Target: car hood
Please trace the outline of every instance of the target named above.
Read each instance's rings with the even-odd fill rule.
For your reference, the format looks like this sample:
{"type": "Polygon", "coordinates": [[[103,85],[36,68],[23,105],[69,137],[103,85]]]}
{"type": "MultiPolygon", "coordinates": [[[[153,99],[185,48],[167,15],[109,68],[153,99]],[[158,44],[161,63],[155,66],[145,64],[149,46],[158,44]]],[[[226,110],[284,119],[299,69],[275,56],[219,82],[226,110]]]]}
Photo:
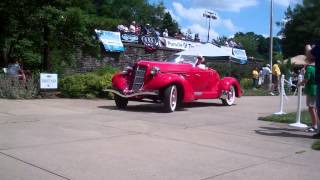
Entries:
{"type": "Polygon", "coordinates": [[[180,64],[168,62],[164,62],[150,61],[140,61],[136,64],[141,65],[143,65],[149,67],[147,68],[152,68],[154,66],[159,67],[161,72],[164,73],[181,73],[188,72],[192,69],[193,65],[191,64],[180,64]]]}

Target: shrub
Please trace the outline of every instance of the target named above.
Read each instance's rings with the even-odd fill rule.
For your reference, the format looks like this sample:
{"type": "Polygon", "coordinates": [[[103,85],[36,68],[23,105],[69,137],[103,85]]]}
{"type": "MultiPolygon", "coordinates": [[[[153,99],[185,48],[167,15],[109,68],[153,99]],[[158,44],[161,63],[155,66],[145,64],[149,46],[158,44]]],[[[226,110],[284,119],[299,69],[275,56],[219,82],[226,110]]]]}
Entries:
{"type": "Polygon", "coordinates": [[[240,84],[242,89],[249,89],[253,87],[253,84],[252,79],[247,78],[243,78],[242,80],[241,78],[240,84]]]}
{"type": "Polygon", "coordinates": [[[22,81],[17,79],[17,78],[7,76],[4,74],[0,74],[0,98],[20,99],[28,99],[36,97],[39,93],[39,83],[38,78],[30,77],[25,80],[27,81],[22,81]]]}
{"type": "Polygon", "coordinates": [[[111,87],[112,80],[112,76],[115,71],[115,70],[111,69],[113,70],[107,69],[109,70],[103,69],[105,70],[100,70],[96,72],[81,74],[77,74],[64,77],[60,80],[60,89],[62,94],[66,97],[76,98],[80,98],[82,97],[86,98],[105,97],[112,98],[112,96],[102,90],[107,87],[111,87]]]}

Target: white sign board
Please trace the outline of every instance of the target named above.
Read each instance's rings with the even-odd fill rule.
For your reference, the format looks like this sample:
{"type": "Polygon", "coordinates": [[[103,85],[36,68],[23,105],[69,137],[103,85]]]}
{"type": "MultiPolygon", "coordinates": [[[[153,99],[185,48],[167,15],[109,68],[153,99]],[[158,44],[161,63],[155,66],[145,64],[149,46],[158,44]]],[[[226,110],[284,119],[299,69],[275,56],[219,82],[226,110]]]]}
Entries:
{"type": "Polygon", "coordinates": [[[58,87],[58,75],[56,74],[40,73],[40,88],[43,89],[57,89],[58,87]]]}
{"type": "Polygon", "coordinates": [[[197,47],[196,46],[201,45],[201,43],[194,42],[181,40],[177,39],[165,38],[161,38],[161,40],[165,43],[165,47],[175,49],[187,50],[186,49],[197,47]]]}

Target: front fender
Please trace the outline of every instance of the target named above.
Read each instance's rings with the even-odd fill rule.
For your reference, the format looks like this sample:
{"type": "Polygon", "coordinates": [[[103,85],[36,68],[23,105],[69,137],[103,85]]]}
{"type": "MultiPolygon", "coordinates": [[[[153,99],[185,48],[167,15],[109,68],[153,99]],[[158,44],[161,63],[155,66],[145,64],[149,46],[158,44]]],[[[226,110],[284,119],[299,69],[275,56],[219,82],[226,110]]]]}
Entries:
{"type": "Polygon", "coordinates": [[[182,75],[165,73],[166,74],[159,73],[154,76],[145,84],[144,85],[144,90],[159,90],[164,88],[172,84],[176,84],[180,86],[182,88],[183,92],[183,99],[182,97],[183,102],[189,102],[194,100],[194,91],[191,85],[190,84],[182,75]]]}
{"type": "Polygon", "coordinates": [[[221,79],[219,84],[219,88],[222,93],[222,91],[226,91],[230,90],[231,86],[234,86],[236,89],[236,97],[240,97],[242,96],[242,92],[241,87],[239,83],[236,78],[230,77],[226,77],[222,79],[221,79]]]}
{"type": "Polygon", "coordinates": [[[128,82],[127,76],[120,73],[116,73],[112,78],[112,84],[114,88],[121,90],[127,89],[128,87],[127,81],[128,82]]]}

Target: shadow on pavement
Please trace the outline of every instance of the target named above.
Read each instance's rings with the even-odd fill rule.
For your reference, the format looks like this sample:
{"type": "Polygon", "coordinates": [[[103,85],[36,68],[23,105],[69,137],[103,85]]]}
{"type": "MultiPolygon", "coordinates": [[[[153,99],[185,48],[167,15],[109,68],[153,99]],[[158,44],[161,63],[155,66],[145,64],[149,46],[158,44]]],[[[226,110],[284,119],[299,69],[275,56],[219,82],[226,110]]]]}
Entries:
{"type": "Polygon", "coordinates": [[[285,137],[302,138],[306,138],[310,139],[312,135],[313,134],[308,135],[304,134],[303,133],[301,130],[288,128],[284,128],[268,127],[259,127],[262,129],[258,130],[255,130],[255,133],[260,134],[258,135],[271,136],[285,137]]]}
{"type": "MultiPolygon", "coordinates": [[[[153,103],[134,105],[130,105],[130,101],[126,109],[121,109],[123,110],[118,109],[115,105],[111,106],[99,106],[97,107],[103,109],[116,110],[122,111],[139,112],[160,113],[165,113],[163,110],[162,104],[160,103],[153,103]]],[[[193,102],[191,103],[183,104],[180,108],[175,111],[181,112],[179,111],[188,111],[189,108],[209,107],[223,107],[224,105],[217,103],[198,102],[193,102]]]]}

